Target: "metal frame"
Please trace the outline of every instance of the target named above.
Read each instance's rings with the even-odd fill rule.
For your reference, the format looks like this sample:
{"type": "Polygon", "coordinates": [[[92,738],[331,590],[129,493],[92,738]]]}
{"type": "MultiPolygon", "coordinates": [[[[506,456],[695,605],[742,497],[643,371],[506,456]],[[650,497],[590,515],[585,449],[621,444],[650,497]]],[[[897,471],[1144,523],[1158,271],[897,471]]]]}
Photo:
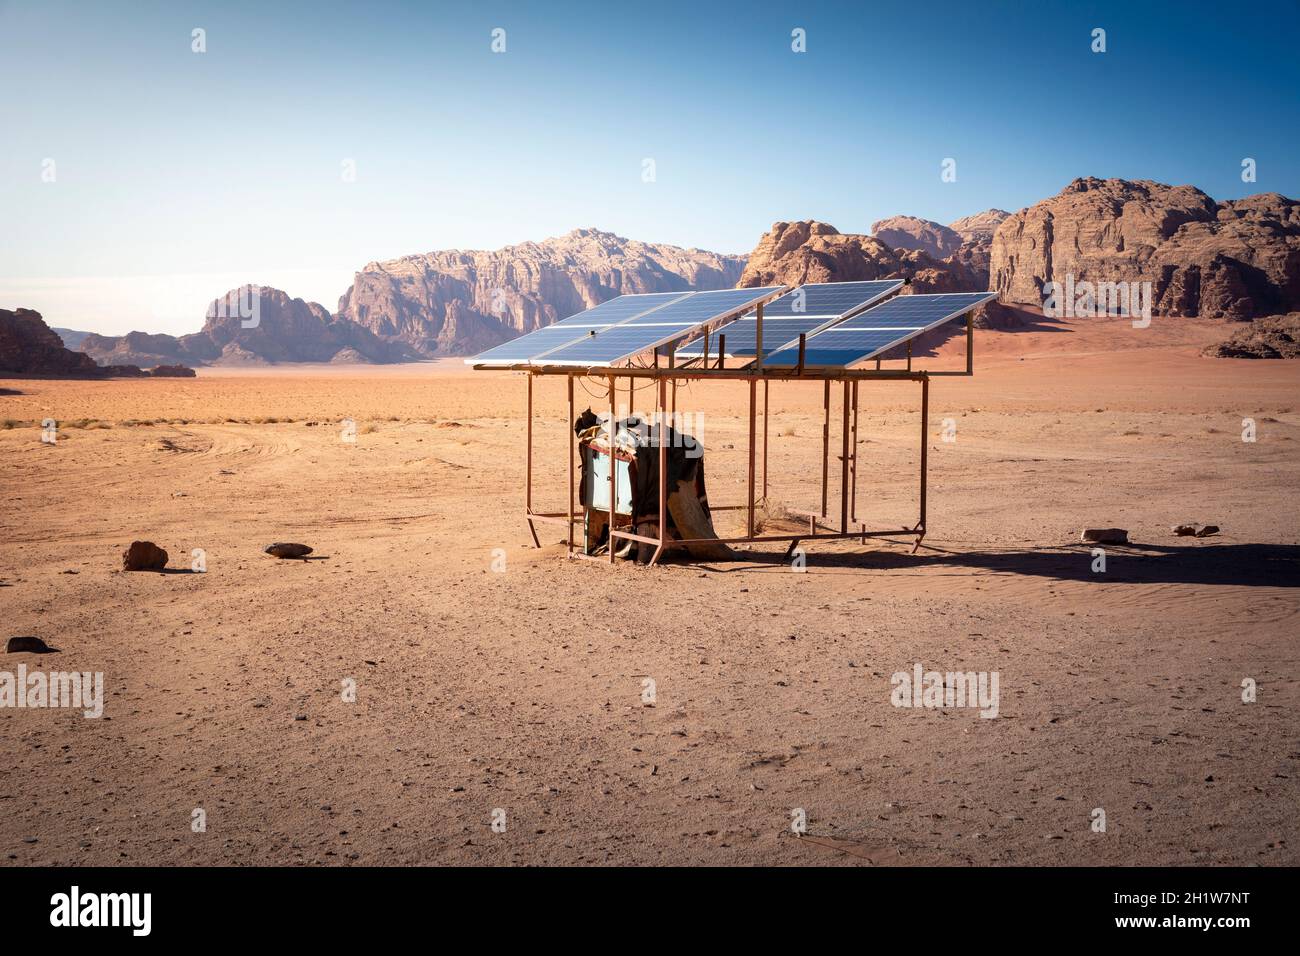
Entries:
{"type": "MultiPolygon", "coordinates": [[[[664,367],[600,369],[598,376],[607,380],[610,422],[615,421],[618,379],[628,379],[629,396],[637,379],[647,379],[656,389],[656,404],[661,426],[676,409],[676,389],[678,381],[743,381],[749,384],[749,411],[746,498],[745,504],[711,506],[711,511],[746,510],[746,534],[715,539],[671,539],[667,532],[667,446],[661,441],[659,449],[658,537],[615,528],[615,468],[610,468],[608,563],[615,562],[616,541],[630,541],[656,546],[649,564],[656,565],[666,550],[707,543],[744,544],[763,542],[787,542],[786,559],[802,541],[858,539],[864,546],[871,537],[914,537],[913,554],[919,547],[926,533],[927,512],[929,387],[932,376],[973,376],[973,315],[966,314],[967,355],[965,371],[913,370],[910,343],[906,369],[871,369],[818,370],[795,367],[761,368],[761,357],[745,369],[673,367],[671,352],[664,367]],[[864,381],[912,381],[921,384],[919,480],[919,511],[917,523],[910,528],[870,529],[858,519],[856,508],[859,385],[864,381]],[[821,507],[820,512],[791,511],[809,520],[808,531],[782,534],[755,534],[757,442],[757,385],[763,383],[762,498],[768,497],[769,393],[773,381],[810,381],[823,383],[823,445],[821,507]],[[836,382],[842,389],[840,512],[837,530],[828,517],[829,489],[831,387],[836,382]],[[672,385],[670,407],[668,384],[672,385]]],[[[582,519],[575,509],[575,464],[576,452],[574,380],[590,373],[567,366],[513,366],[526,375],[527,393],[525,515],[535,546],[540,547],[536,522],[559,524],[567,527],[567,555],[571,558],[587,558],[575,545],[575,524],[582,519]],[[533,380],[540,376],[564,376],[567,385],[569,450],[567,511],[542,513],[533,509],[533,380]]]]}

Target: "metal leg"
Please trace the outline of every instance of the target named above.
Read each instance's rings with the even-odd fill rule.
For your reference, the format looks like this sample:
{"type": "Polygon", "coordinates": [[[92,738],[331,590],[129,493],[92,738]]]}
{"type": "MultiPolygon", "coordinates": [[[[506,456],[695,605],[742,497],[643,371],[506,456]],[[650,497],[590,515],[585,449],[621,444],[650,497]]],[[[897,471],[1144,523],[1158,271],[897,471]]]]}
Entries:
{"type": "Polygon", "coordinates": [[[849,440],[850,414],[849,403],[850,384],[847,379],[842,382],[842,423],[841,484],[840,533],[847,533],[848,525],[849,493],[849,440]]]}
{"type": "Polygon", "coordinates": [[[659,425],[658,474],[658,529],[659,543],[649,562],[651,566],[656,565],[666,548],[668,538],[666,525],[667,521],[667,432],[666,428],[667,394],[667,385],[665,380],[659,379],[658,386],[659,425]]]}
{"type": "Polygon", "coordinates": [[[526,513],[530,533],[536,547],[540,548],[540,543],[532,517],[533,437],[533,375],[529,373],[526,375],[527,383],[526,440],[526,513]]]}
{"type": "Polygon", "coordinates": [[[823,456],[821,516],[823,520],[827,517],[828,499],[828,477],[829,443],[830,397],[830,382],[828,378],[824,384],[824,411],[823,434],[823,456]]]}
{"type": "Polygon", "coordinates": [[[927,502],[928,437],[928,393],[929,381],[928,376],[922,378],[921,446],[920,465],[920,509],[919,520],[915,530],[919,533],[911,553],[916,553],[925,534],[927,502]]]}
{"type": "Polygon", "coordinates": [[[858,436],[858,381],[854,380],[851,387],[852,415],[850,459],[851,466],[850,487],[850,524],[857,524],[856,507],[857,464],[859,443],[858,436]]]}
{"type": "Polygon", "coordinates": [[[568,476],[568,499],[567,526],[568,530],[567,537],[568,556],[572,559],[574,546],[574,467],[576,436],[574,428],[574,383],[572,375],[567,375],[568,423],[567,428],[569,437],[568,476]]]}
{"type": "Polygon", "coordinates": [[[768,469],[769,427],[769,383],[765,378],[764,384],[763,419],[763,436],[762,499],[767,502],[768,496],[768,469]]]}
{"type": "Polygon", "coordinates": [[[749,422],[747,500],[747,533],[751,538],[755,533],[755,437],[756,427],[756,381],[751,379],[749,383],[749,422]]]}
{"type": "Polygon", "coordinates": [[[607,537],[609,557],[609,563],[614,564],[616,550],[613,532],[615,528],[616,486],[615,480],[617,460],[615,454],[615,426],[616,379],[612,374],[609,378],[609,409],[610,415],[608,431],[608,447],[609,465],[608,488],[609,496],[607,537]]]}

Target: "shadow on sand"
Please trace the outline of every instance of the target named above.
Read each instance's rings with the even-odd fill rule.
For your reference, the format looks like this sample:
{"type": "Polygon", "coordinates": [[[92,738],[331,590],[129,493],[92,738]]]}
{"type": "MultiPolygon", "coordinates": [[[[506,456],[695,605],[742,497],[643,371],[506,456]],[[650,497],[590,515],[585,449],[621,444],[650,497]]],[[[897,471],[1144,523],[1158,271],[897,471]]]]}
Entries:
{"type": "MultiPolygon", "coordinates": [[[[1042,549],[1008,550],[953,550],[923,546],[918,554],[876,550],[854,552],[818,551],[814,541],[807,544],[808,565],[816,570],[883,571],[920,568],[950,568],[954,570],[1030,576],[1062,580],[1141,584],[1225,585],[1300,588],[1300,546],[1256,544],[1209,544],[1170,546],[1135,544],[1106,547],[1106,570],[1105,575],[1092,572],[1093,557],[1088,546],[1076,545],[1042,549]]],[[[742,561],[785,568],[781,553],[760,554],[749,551],[742,561]]],[[[708,569],[719,572],[741,569],[715,564],[708,569]]]]}

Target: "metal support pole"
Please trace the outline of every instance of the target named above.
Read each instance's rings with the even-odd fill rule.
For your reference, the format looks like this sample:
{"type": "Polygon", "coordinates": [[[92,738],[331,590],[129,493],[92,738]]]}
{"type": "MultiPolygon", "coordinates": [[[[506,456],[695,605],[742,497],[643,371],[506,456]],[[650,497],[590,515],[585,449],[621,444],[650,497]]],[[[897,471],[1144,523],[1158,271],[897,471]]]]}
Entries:
{"type": "Polygon", "coordinates": [[[769,441],[769,382],[764,379],[763,420],[764,424],[763,437],[763,471],[762,497],[765,502],[768,497],[768,463],[769,457],[768,453],[769,441]]]}
{"type": "Polygon", "coordinates": [[[973,375],[973,347],[974,343],[973,328],[973,313],[968,313],[966,322],[967,326],[967,360],[966,371],[967,375],[973,375]]]}
{"type": "Polygon", "coordinates": [[[927,502],[928,435],[928,394],[929,380],[926,376],[922,381],[921,447],[920,466],[920,508],[919,521],[915,530],[919,532],[913,550],[914,554],[918,548],[925,533],[927,502]]]}
{"type": "Polygon", "coordinates": [[[751,538],[755,533],[755,443],[756,421],[756,380],[751,379],[749,383],[749,431],[748,454],[747,507],[747,533],[751,538]]]}
{"type": "Polygon", "coordinates": [[[850,452],[849,441],[850,413],[849,404],[851,386],[848,380],[844,380],[842,392],[842,435],[840,532],[847,533],[848,524],[849,468],[849,456],[850,452]]]}
{"type": "Polygon", "coordinates": [[[666,525],[667,520],[667,434],[665,421],[667,406],[667,381],[660,378],[658,385],[659,426],[658,431],[659,442],[658,457],[658,531],[659,542],[650,562],[651,566],[656,564],[665,550],[668,538],[666,525]]]}
{"type": "Polygon", "coordinates": [[[526,484],[525,499],[527,519],[530,533],[534,541],[535,546],[541,548],[532,517],[533,437],[533,374],[526,374],[527,382],[526,445],[526,484]]]}
{"type": "Polygon", "coordinates": [[[827,516],[828,498],[828,477],[829,443],[830,397],[830,382],[828,378],[824,383],[824,411],[823,434],[823,455],[821,516],[824,520],[827,516]]]}
{"type": "Polygon", "coordinates": [[[855,379],[851,386],[852,416],[850,460],[851,464],[850,487],[850,523],[857,524],[856,507],[857,462],[859,445],[858,436],[858,383],[855,379]]]}
{"type": "Polygon", "coordinates": [[[907,343],[907,369],[910,373],[912,369],[912,342],[910,339],[907,343]]]}
{"type": "Polygon", "coordinates": [[[616,378],[612,374],[609,378],[609,410],[610,414],[608,430],[608,454],[609,462],[608,491],[609,495],[607,536],[609,556],[609,561],[612,565],[615,560],[615,539],[613,533],[615,526],[616,486],[616,472],[617,460],[615,454],[615,420],[616,378]]]}
{"type": "Polygon", "coordinates": [[[575,418],[574,411],[574,383],[572,375],[567,375],[568,414],[569,451],[568,464],[568,486],[569,490],[568,499],[567,526],[568,530],[567,537],[568,557],[572,557],[574,545],[574,467],[576,436],[574,425],[575,418]]]}

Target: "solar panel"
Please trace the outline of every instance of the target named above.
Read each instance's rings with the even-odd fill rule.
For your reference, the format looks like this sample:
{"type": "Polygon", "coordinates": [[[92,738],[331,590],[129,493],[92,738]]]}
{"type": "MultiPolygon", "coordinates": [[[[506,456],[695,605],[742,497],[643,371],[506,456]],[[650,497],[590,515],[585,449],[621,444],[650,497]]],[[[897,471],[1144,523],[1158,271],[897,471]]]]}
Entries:
{"type": "MultiPolygon", "coordinates": [[[[898,296],[852,317],[805,340],[805,367],[844,367],[875,357],[996,297],[994,292],[930,294],[898,296]]],[[[765,358],[765,366],[795,366],[798,362],[798,344],[782,349],[765,358]]]]}
{"type": "Polygon", "coordinates": [[[610,366],[661,346],[684,339],[710,323],[728,319],[779,293],[783,286],[698,292],[609,328],[597,330],[570,344],[535,358],[534,364],[610,366]]]}
{"type": "Polygon", "coordinates": [[[688,292],[623,295],[495,347],[465,360],[467,364],[518,364],[585,337],[592,330],[606,328],[647,313],[693,294],[688,292]]]}
{"type": "MultiPolygon", "coordinates": [[[[800,334],[810,335],[866,307],[902,287],[902,280],[874,280],[857,282],[808,284],[795,289],[764,306],[763,339],[765,356],[797,340],[800,334]]],[[[748,315],[718,330],[724,337],[727,356],[755,356],[757,352],[757,316],[748,315]]],[[[702,338],[679,350],[677,354],[683,358],[702,357],[704,352],[702,338]]],[[[710,342],[710,356],[716,356],[716,339],[710,342]]]]}
{"type": "Polygon", "coordinates": [[[803,317],[822,315],[839,317],[849,315],[877,301],[884,296],[902,287],[904,281],[896,279],[806,284],[790,292],[764,307],[764,318],[777,318],[782,316],[803,317]]]}

